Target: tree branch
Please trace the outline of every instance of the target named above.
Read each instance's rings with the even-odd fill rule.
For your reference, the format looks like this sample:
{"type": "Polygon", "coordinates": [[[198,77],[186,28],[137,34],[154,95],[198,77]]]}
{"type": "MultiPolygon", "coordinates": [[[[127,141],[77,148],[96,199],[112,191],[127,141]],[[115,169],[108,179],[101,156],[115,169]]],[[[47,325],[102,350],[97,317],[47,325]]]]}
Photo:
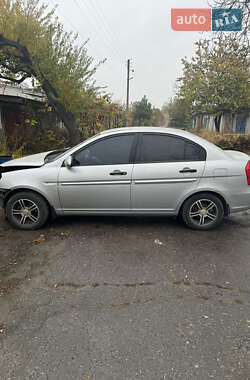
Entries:
{"type": "Polygon", "coordinates": [[[22,78],[18,79],[13,78],[5,76],[0,74],[0,78],[6,80],[19,84],[20,84],[26,79],[30,77],[30,75],[27,75],[29,74],[23,76],[22,78]]]}
{"type": "Polygon", "coordinates": [[[13,55],[7,50],[5,58],[7,62],[3,62],[2,65],[4,67],[9,71],[15,74],[19,73],[21,71],[25,73],[21,79],[17,79],[6,76],[0,74],[0,78],[4,79],[9,80],[16,83],[20,83],[28,77],[32,76],[36,78],[41,82],[41,86],[46,95],[49,102],[63,121],[69,133],[69,141],[70,145],[74,145],[79,142],[80,138],[80,132],[77,126],[77,122],[75,117],[72,112],[66,110],[65,106],[61,102],[60,104],[58,93],[55,89],[39,67],[39,62],[36,62],[35,66],[27,48],[18,42],[6,38],[0,33],[0,51],[5,48],[10,47],[15,48],[22,56],[13,55]],[[16,58],[21,66],[17,65],[12,66],[8,60],[8,58],[10,62],[14,58],[16,58]],[[19,67],[22,70],[17,71],[19,67]]]}
{"type": "MultiPolygon", "coordinates": [[[[32,68],[32,62],[28,51],[26,47],[24,46],[23,46],[17,42],[6,38],[1,34],[0,35],[0,49],[1,49],[7,46],[13,47],[15,48],[22,53],[23,57],[24,59],[25,57],[26,64],[30,65],[32,68]]],[[[21,59],[23,58],[21,57],[20,57],[21,59]]]]}

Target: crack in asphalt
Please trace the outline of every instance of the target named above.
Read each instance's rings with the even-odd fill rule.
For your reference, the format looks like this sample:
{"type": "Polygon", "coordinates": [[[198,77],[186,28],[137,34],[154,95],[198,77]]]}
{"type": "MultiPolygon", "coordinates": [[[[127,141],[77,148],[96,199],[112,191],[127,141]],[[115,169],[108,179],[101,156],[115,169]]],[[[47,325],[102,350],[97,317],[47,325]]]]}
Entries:
{"type": "Polygon", "coordinates": [[[89,287],[93,288],[102,287],[133,287],[154,286],[161,285],[165,286],[168,284],[179,286],[181,285],[188,286],[208,287],[238,292],[239,293],[250,294],[250,290],[246,290],[241,288],[236,288],[232,287],[209,282],[194,281],[178,280],[180,281],[166,282],[168,281],[152,282],[146,282],[124,283],[106,283],[108,282],[98,283],[99,282],[93,283],[80,284],[69,282],[59,282],[54,284],[52,287],[56,289],[61,288],[66,288],[79,289],[89,287]]]}
{"type": "Polygon", "coordinates": [[[174,281],[173,284],[176,285],[192,286],[193,285],[198,286],[202,286],[211,287],[224,290],[236,291],[240,293],[250,294],[250,292],[249,290],[245,290],[241,288],[234,288],[230,286],[226,286],[214,283],[208,282],[203,282],[195,281],[193,282],[189,281],[182,280],[178,281],[174,281]]]}
{"type": "Polygon", "coordinates": [[[151,282],[128,283],[118,284],[120,283],[109,283],[103,282],[105,283],[88,283],[84,284],[66,283],[55,283],[53,286],[53,288],[68,288],[79,289],[87,287],[97,288],[98,287],[128,287],[147,286],[153,286],[157,285],[157,283],[151,282]]]}
{"type": "MultiPolygon", "coordinates": [[[[250,291],[239,288],[235,288],[214,283],[209,282],[189,281],[182,280],[178,281],[169,282],[165,281],[159,282],[149,282],[127,283],[93,283],[80,284],[72,283],[57,283],[53,285],[52,289],[59,290],[60,288],[67,289],[80,290],[84,288],[111,287],[120,288],[153,287],[158,285],[162,285],[165,287],[168,285],[181,286],[181,285],[189,287],[190,286],[214,288],[244,294],[250,294],[250,291]]],[[[140,299],[119,303],[100,304],[95,306],[115,308],[123,307],[127,307],[134,304],[144,304],[150,302],[157,301],[163,297],[161,293],[157,296],[144,299],[140,299]]],[[[212,300],[216,301],[217,294],[215,295],[207,295],[197,294],[192,296],[196,298],[205,301],[212,300]]],[[[238,295],[231,295],[230,300],[232,304],[245,305],[250,303],[238,298],[232,298],[238,295]]],[[[184,299],[184,295],[176,295],[176,299],[184,299]]],[[[226,302],[220,297],[216,302],[222,303],[226,302]]],[[[51,289],[51,285],[49,288],[51,289]]]]}

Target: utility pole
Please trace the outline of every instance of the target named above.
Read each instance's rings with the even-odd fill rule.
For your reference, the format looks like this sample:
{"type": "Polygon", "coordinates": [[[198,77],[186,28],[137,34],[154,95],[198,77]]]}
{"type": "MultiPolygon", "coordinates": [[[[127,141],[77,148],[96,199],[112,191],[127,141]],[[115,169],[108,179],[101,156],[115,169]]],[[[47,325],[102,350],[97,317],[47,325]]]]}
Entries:
{"type": "Polygon", "coordinates": [[[127,62],[127,96],[126,109],[128,113],[129,107],[129,89],[130,73],[130,59],[128,59],[127,62]]]}
{"type": "Polygon", "coordinates": [[[132,70],[131,67],[131,61],[129,58],[127,61],[127,94],[126,109],[127,113],[129,109],[129,83],[132,78],[133,80],[133,77],[130,77],[130,72],[134,72],[133,68],[132,70]]]}
{"type": "Polygon", "coordinates": [[[128,126],[128,119],[129,103],[129,87],[130,83],[129,83],[132,78],[133,80],[133,77],[130,77],[130,72],[134,72],[133,68],[132,70],[131,67],[131,61],[129,58],[127,61],[127,91],[126,108],[126,118],[125,125],[128,126]]]}

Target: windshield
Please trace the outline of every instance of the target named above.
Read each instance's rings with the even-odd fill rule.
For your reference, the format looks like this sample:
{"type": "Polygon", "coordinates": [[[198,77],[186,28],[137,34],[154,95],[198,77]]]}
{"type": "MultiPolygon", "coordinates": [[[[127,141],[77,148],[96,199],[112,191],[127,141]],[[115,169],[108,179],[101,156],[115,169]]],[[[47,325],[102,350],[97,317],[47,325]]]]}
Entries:
{"type": "Polygon", "coordinates": [[[81,145],[87,141],[90,141],[94,139],[98,134],[97,134],[93,136],[84,141],[81,142],[75,146],[71,148],[66,148],[63,150],[58,151],[54,152],[52,152],[46,156],[45,160],[47,161],[44,163],[52,162],[58,159],[59,159],[65,155],[65,152],[70,153],[76,150],[77,148],[78,147],[83,146],[81,145]]]}
{"type": "Polygon", "coordinates": [[[54,151],[53,151],[47,154],[44,160],[44,162],[45,164],[51,162],[55,160],[60,156],[64,154],[68,149],[71,149],[69,148],[64,148],[66,149],[62,149],[54,151]]]}

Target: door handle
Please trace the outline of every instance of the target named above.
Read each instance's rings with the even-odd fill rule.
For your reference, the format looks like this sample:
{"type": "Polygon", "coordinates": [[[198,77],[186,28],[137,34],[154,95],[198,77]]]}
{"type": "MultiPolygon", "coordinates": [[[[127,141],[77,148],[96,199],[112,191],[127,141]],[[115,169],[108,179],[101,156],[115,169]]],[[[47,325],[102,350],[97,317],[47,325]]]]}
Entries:
{"type": "Polygon", "coordinates": [[[119,170],[114,170],[114,171],[109,174],[112,175],[127,175],[127,172],[123,172],[119,170]]]}
{"type": "Polygon", "coordinates": [[[198,171],[196,169],[192,169],[187,167],[185,168],[184,168],[178,172],[182,173],[194,173],[198,171]]]}

